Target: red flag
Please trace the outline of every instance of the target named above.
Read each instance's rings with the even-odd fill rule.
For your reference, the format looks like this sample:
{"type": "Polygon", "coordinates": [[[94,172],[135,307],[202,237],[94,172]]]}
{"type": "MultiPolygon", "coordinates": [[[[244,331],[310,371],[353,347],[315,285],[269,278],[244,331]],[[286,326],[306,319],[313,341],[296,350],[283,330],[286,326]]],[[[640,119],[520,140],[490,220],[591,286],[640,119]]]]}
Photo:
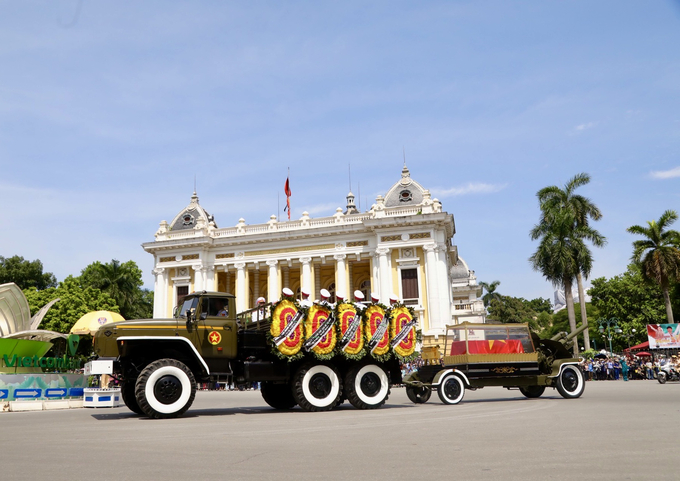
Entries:
{"type": "Polygon", "coordinates": [[[287,178],[284,188],[284,191],[286,195],[286,207],[284,207],[284,211],[287,211],[288,215],[288,219],[289,221],[291,217],[290,208],[290,197],[292,194],[290,187],[289,180],[289,178],[287,178]]]}

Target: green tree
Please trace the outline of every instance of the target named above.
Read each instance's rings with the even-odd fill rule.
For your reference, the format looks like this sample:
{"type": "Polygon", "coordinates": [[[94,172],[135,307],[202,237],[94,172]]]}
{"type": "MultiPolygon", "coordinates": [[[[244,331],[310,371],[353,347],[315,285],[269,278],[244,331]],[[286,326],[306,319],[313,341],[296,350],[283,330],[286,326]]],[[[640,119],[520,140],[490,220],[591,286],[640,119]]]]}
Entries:
{"type": "Polygon", "coordinates": [[[669,323],[674,323],[674,319],[669,290],[671,283],[680,277],[680,232],[666,229],[677,220],[678,214],[672,210],[666,210],[657,221],[647,221],[648,227],[636,225],[632,226],[627,229],[629,233],[643,236],[647,239],[633,241],[633,254],[631,260],[638,265],[644,278],[658,284],[661,288],[665,305],[667,319],[669,323]]]}
{"type": "Polygon", "coordinates": [[[607,279],[603,277],[594,279],[588,293],[591,297],[591,303],[598,309],[600,316],[609,319],[614,318],[618,319],[618,325],[623,330],[623,334],[615,334],[613,342],[616,347],[628,347],[628,341],[633,345],[643,342],[647,340],[646,325],[652,323],[658,323],[660,318],[664,317],[665,311],[663,295],[659,285],[646,282],[637,264],[630,264],[626,273],[607,279]]]}
{"type": "Polygon", "coordinates": [[[486,293],[482,297],[483,303],[485,307],[488,307],[492,299],[501,299],[500,293],[496,292],[496,289],[500,283],[500,281],[496,280],[490,283],[482,282],[478,283],[483,289],[486,293]]]}
{"type": "MultiPolygon", "coordinates": [[[[590,182],[590,175],[581,172],[569,180],[563,189],[557,186],[551,186],[541,189],[537,194],[541,211],[540,221],[531,231],[532,240],[542,239],[538,250],[530,260],[535,270],[541,271],[545,277],[555,285],[564,287],[568,314],[572,333],[576,328],[575,315],[572,292],[573,280],[577,281],[583,323],[587,323],[582,277],[588,278],[592,267],[592,255],[583,240],[591,242],[596,248],[606,245],[606,238],[589,226],[589,219],[599,220],[602,216],[600,211],[590,199],[575,193],[576,189],[590,182]],[[548,243],[552,243],[550,255],[555,255],[562,258],[550,260],[544,257],[548,243]],[[558,243],[563,246],[558,252],[558,243]]],[[[589,344],[589,336],[586,330],[584,337],[585,344],[589,344]]],[[[578,354],[577,343],[574,343],[574,354],[578,354]]]]}
{"type": "MultiPolygon", "coordinates": [[[[545,337],[551,337],[560,332],[569,332],[569,323],[567,309],[563,309],[553,314],[551,326],[546,331],[545,337]]],[[[590,332],[590,337],[596,340],[600,335],[598,329],[597,319],[601,317],[599,311],[596,306],[591,303],[585,303],[588,328],[590,332]]],[[[581,317],[581,306],[577,303],[574,307],[576,317],[581,317]]],[[[593,347],[592,342],[590,346],[583,344],[582,345],[586,350],[590,347],[593,347]]],[[[602,348],[603,344],[596,344],[597,348],[602,348]]]]}
{"type": "Polygon", "coordinates": [[[542,304],[536,299],[529,301],[523,298],[519,298],[501,295],[491,300],[488,310],[488,314],[487,319],[490,321],[504,323],[527,323],[534,332],[541,333],[550,323],[550,314],[544,311],[538,312],[531,306],[542,304]]]}
{"type": "Polygon", "coordinates": [[[120,308],[120,314],[127,319],[151,317],[153,306],[153,293],[143,289],[142,273],[134,261],[129,261],[122,263],[115,259],[108,263],[94,262],[82,270],[79,280],[82,286],[96,288],[110,296],[120,308]]]}
{"type": "Polygon", "coordinates": [[[51,273],[47,272],[43,273],[43,263],[39,260],[29,261],[20,256],[15,256],[8,258],[0,256],[0,284],[12,282],[16,284],[21,289],[25,289],[33,287],[39,290],[45,289],[51,287],[56,287],[57,283],[55,276],[51,273]]]}
{"type": "Polygon", "coordinates": [[[92,287],[82,287],[77,279],[69,276],[56,287],[52,287],[42,290],[31,287],[23,291],[29,303],[32,315],[36,313],[39,309],[52,300],[57,298],[61,299],[47,312],[40,328],[64,333],[68,333],[75,322],[85,314],[92,311],[103,310],[118,312],[118,307],[111,297],[92,287]]]}
{"type": "MultiPolygon", "coordinates": [[[[563,287],[565,293],[567,313],[572,333],[576,330],[575,314],[572,290],[574,280],[579,272],[590,272],[592,265],[592,255],[586,246],[584,240],[598,240],[599,233],[588,226],[575,224],[572,213],[564,209],[552,213],[549,222],[549,229],[542,225],[537,232],[541,232],[539,246],[533,256],[529,259],[534,270],[540,271],[547,280],[551,281],[553,285],[563,287]]],[[[574,355],[578,357],[578,345],[574,342],[574,355]]]]}

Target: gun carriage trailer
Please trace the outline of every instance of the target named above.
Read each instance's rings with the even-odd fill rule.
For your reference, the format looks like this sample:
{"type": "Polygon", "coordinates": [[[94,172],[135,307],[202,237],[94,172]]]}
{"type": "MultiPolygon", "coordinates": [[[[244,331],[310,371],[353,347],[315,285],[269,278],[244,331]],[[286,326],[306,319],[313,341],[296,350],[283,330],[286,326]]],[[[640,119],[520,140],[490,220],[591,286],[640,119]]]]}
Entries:
{"type": "Polygon", "coordinates": [[[467,323],[447,326],[443,356],[437,348],[425,348],[422,356],[427,364],[405,378],[406,392],[410,400],[415,403],[424,403],[430,398],[432,391],[436,391],[441,401],[446,404],[457,404],[463,399],[466,389],[473,390],[489,386],[497,386],[518,390],[528,398],[539,398],[547,387],[555,388],[563,398],[579,398],[585,389],[584,378],[578,366],[579,360],[574,358],[570,352],[574,337],[588,327],[584,325],[572,334],[560,333],[551,339],[540,339],[536,334],[531,332],[527,324],[479,324],[467,323]]]}

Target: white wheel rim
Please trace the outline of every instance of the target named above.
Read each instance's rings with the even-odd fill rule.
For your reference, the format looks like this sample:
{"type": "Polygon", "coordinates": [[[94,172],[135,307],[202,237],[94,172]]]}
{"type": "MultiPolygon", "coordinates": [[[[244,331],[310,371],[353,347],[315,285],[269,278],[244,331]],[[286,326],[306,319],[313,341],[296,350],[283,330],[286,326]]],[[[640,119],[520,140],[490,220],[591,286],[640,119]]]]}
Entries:
{"type": "Polygon", "coordinates": [[[387,395],[389,384],[387,376],[384,370],[378,366],[369,364],[361,368],[357,373],[354,382],[354,388],[358,398],[363,402],[370,405],[379,404],[387,395]],[[374,373],[380,380],[381,386],[379,391],[373,396],[366,395],[361,388],[361,380],[364,375],[369,373],[374,373]]]}
{"type": "Polygon", "coordinates": [[[444,390],[444,386],[450,381],[458,384],[460,388],[460,394],[454,399],[449,398],[445,395],[443,396],[447,401],[448,403],[453,404],[459,403],[465,393],[465,389],[464,385],[460,379],[460,378],[452,374],[448,374],[443,380],[440,385],[440,389],[444,390]]]}
{"type": "Polygon", "coordinates": [[[150,407],[156,411],[163,414],[170,414],[178,411],[186,405],[191,395],[191,384],[190,380],[184,371],[174,366],[163,366],[152,373],[147,380],[145,388],[145,393],[146,399],[150,407]],[[165,375],[171,375],[177,378],[180,382],[182,386],[182,393],[178,400],[170,404],[164,404],[157,400],[154,393],[154,388],[157,381],[165,375]]]}
{"type": "Polygon", "coordinates": [[[566,370],[572,370],[575,374],[578,380],[577,388],[572,391],[565,390],[570,396],[574,396],[579,394],[583,390],[584,386],[584,381],[583,377],[578,369],[571,365],[566,365],[561,375],[562,376],[566,370]]]}
{"type": "Polygon", "coordinates": [[[339,393],[340,386],[338,376],[330,367],[323,365],[316,365],[309,369],[305,374],[302,380],[302,388],[305,399],[312,405],[319,408],[326,407],[335,401],[339,393]],[[327,376],[331,383],[331,389],[328,395],[323,398],[318,398],[313,395],[308,387],[312,377],[317,374],[323,374],[327,376]]]}

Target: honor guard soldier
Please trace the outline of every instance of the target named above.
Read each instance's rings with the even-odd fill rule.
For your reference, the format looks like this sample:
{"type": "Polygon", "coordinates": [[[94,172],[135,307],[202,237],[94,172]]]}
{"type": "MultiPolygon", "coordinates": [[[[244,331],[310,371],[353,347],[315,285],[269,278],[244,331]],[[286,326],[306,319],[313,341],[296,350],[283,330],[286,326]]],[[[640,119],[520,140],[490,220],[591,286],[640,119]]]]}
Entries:
{"type": "Polygon", "coordinates": [[[355,290],[354,292],[354,296],[355,300],[354,305],[357,310],[358,311],[362,311],[366,309],[366,305],[362,302],[366,299],[365,298],[364,294],[359,290],[355,290]]]}
{"type": "Polygon", "coordinates": [[[301,301],[299,302],[300,306],[308,309],[308,308],[312,306],[312,302],[310,299],[310,291],[307,287],[303,287],[301,290],[301,301]]]}
{"type": "Polygon", "coordinates": [[[334,308],[333,307],[331,303],[329,301],[330,297],[330,293],[329,291],[325,289],[321,289],[320,291],[320,295],[321,299],[320,298],[319,304],[330,309],[334,308]]]}

